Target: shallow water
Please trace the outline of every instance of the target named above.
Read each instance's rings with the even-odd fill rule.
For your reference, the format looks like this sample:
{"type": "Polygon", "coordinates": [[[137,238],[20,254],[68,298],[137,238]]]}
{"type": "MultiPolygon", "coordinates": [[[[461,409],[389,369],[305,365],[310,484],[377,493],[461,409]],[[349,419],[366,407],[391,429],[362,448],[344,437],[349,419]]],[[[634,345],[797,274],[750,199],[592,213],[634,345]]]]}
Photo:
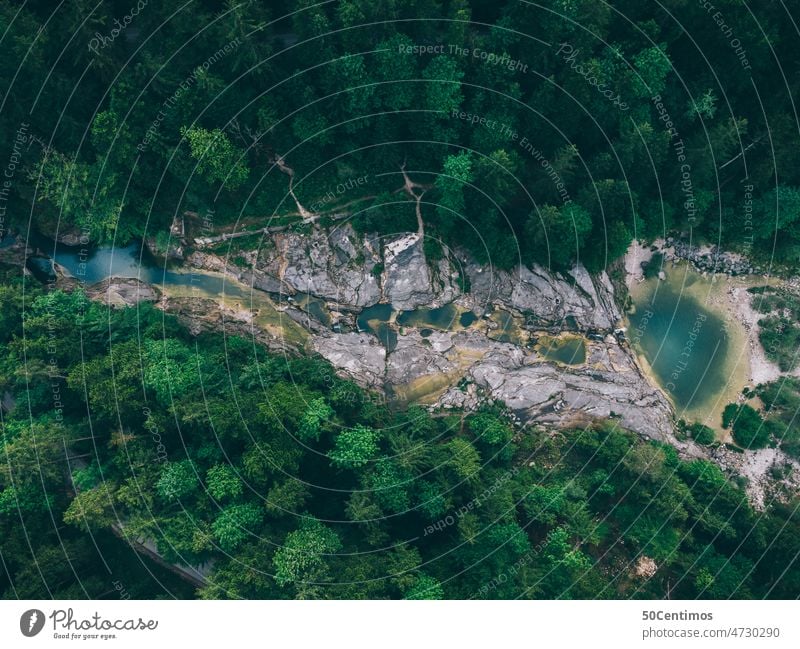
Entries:
{"type": "Polygon", "coordinates": [[[568,365],[580,365],[586,362],[586,347],[584,339],[572,336],[567,338],[540,339],[540,343],[539,350],[545,359],[568,365]]]}
{"type": "MultiPolygon", "coordinates": [[[[31,247],[40,249],[82,283],[93,284],[110,277],[137,278],[143,282],[157,286],[167,286],[186,287],[208,295],[217,296],[246,297],[245,291],[222,275],[205,273],[201,271],[181,271],[168,268],[151,257],[140,245],[135,243],[120,247],[108,247],[88,248],[68,247],[37,235],[32,235],[28,243],[31,247]]],[[[33,257],[28,260],[29,265],[40,279],[53,275],[51,258],[33,257]]]]}
{"type": "Polygon", "coordinates": [[[326,305],[325,301],[321,299],[306,293],[299,293],[294,296],[295,303],[309,315],[327,327],[331,327],[331,317],[326,305]]]}
{"type": "Polygon", "coordinates": [[[698,279],[693,276],[688,276],[683,286],[674,281],[649,280],[640,297],[635,300],[635,312],[629,315],[630,328],[628,334],[631,343],[647,360],[659,384],[671,397],[679,409],[692,410],[705,405],[725,388],[728,379],[725,368],[727,356],[730,352],[730,343],[723,319],[711,312],[695,297],[685,290],[698,279]]]}
{"type": "Polygon", "coordinates": [[[363,310],[357,317],[357,326],[360,331],[367,331],[376,336],[387,349],[387,351],[393,351],[397,343],[397,334],[388,323],[389,323],[394,312],[391,304],[377,304],[363,310]]]}
{"type": "Polygon", "coordinates": [[[469,327],[478,320],[478,316],[472,311],[465,311],[461,316],[459,320],[460,325],[465,328],[469,327]]]}
{"type": "Polygon", "coordinates": [[[388,351],[392,351],[396,346],[397,334],[390,323],[394,320],[398,325],[402,326],[419,328],[422,337],[429,337],[435,330],[444,331],[451,331],[468,328],[479,319],[470,311],[461,312],[457,305],[450,303],[437,308],[421,307],[413,310],[396,312],[390,304],[377,304],[363,310],[356,319],[359,330],[372,332],[387,346],[388,351]]]}
{"type": "Polygon", "coordinates": [[[524,344],[517,326],[517,322],[512,314],[502,309],[496,309],[490,314],[490,319],[498,325],[497,329],[492,330],[488,333],[488,337],[499,342],[517,344],[524,344]]]}
{"type": "Polygon", "coordinates": [[[432,308],[421,307],[411,311],[405,311],[400,313],[397,318],[397,322],[401,325],[405,326],[433,328],[443,330],[449,330],[454,328],[460,317],[459,310],[454,304],[450,303],[438,308],[432,308]]]}

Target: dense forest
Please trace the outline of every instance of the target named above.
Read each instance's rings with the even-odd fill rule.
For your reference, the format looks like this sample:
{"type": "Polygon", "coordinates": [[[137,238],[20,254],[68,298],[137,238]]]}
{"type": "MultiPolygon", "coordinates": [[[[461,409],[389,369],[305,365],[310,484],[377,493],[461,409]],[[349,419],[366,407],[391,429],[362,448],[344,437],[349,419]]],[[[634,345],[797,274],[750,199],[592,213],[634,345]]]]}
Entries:
{"type": "Polygon", "coordinates": [[[674,232],[784,264],[797,262],[800,242],[800,176],[790,161],[799,141],[796,110],[798,48],[792,46],[797,30],[782,2],[766,2],[753,9],[736,0],[709,3],[669,0],[656,7],[636,1],[554,0],[545,3],[438,0],[215,2],[202,0],[177,6],[148,2],[133,16],[127,0],[100,3],[74,2],[54,10],[48,2],[0,3],[5,59],[0,127],[13,142],[16,172],[7,194],[7,224],[29,225],[51,232],[79,229],[95,242],[163,235],[176,213],[214,209],[217,224],[288,219],[299,211],[288,191],[287,167],[293,171],[293,192],[302,206],[334,213],[338,203],[361,202],[352,219],[361,230],[391,232],[414,228],[413,209],[403,203],[401,166],[426,189],[422,209],[433,241],[463,246],[501,266],[534,261],[559,268],[577,259],[596,270],[616,259],[634,237],[647,239],[674,232]],[[368,183],[350,184],[368,173],[368,183]]]}
{"type": "MultiPolygon", "coordinates": [[[[94,244],[120,245],[150,237],[166,247],[176,214],[212,214],[216,230],[285,225],[301,229],[347,217],[359,234],[425,230],[425,253],[431,261],[446,248],[460,248],[503,269],[522,262],[563,270],[577,262],[596,272],[616,262],[632,242],[670,235],[718,245],[784,269],[800,263],[800,167],[791,163],[800,142],[795,101],[800,83],[796,25],[780,1],[750,6],[737,0],[693,1],[505,0],[296,0],[163,3],[129,0],[18,3],[0,0],[0,32],[3,48],[0,167],[0,233],[76,234],[94,244]]],[[[191,333],[173,317],[148,304],[116,309],[89,299],[81,288],[55,289],[0,263],[0,408],[3,454],[0,464],[0,598],[154,598],[796,598],[800,590],[800,512],[796,498],[754,510],[741,484],[708,460],[681,458],[672,446],[642,439],[612,418],[562,430],[516,423],[500,402],[473,412],[400,407],[342,377],[321,357],[283,355],[224,332],[191,333]],[[187,579],[186,566],[202,568],[187,579]]],[[[767,431],[795,426],[800,384],[782,392],[772,384],[760,387],[767,431]]],[[[726,414],[742,447],[756,447],[744,409],[726,414]]],[[[795,429],[783,444],[796,457],[799,446],[795,429]]],[[[793,338],[776,360],[795,356],[793,338]]]]}
{"type": "Polygon", "coordinates": [[[579,429],[556,431],[514,427],[498,409],[433,416],[421,408],[390,409],[381,399],[335,376],[327,362],[313,358],[288,359],[268,353],[244,339],[213,334],[196,337],[153,307],[114,310],[87,300],[81,292],[21,292],[20,282],[11,282],[2,289],[2,390],[13,393],[18,404],[3,422],[4,461],[0,473],[3,597],[118,597],[117,579],[133,597],[186,596],[193,589],[141,559],[113,536],[136,543],[150,540],[167,563],[212,566],[197,595],[206,598],[653,598],[794,597],[800,588],[800,572],[790,565],[800,550],[800,521],[795,504],[776,504],[766,512],[753,511],[742,489],[707,460],[682,461],[670,446],[644,442],[611,421],[579,429]]]}

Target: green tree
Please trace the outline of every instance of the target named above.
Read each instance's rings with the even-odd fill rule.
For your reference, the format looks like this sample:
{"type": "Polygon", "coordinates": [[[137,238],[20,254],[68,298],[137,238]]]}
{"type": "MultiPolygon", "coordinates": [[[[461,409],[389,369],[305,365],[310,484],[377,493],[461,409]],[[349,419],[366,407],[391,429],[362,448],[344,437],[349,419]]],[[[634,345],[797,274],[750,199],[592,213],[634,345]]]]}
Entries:
{"type": "Polygon", "coordinates": [[[325,579],[327,574],[326,557],[338,551],[341,547],[341,540],[335,532],[316,519],[310,518],[305,518],[298,529],[288,534],[282,546],[276,551],[273,561],[275,568],[275,580],[281,587],[304,581],[320,581],[325,579]]]}
{"type": "Polygon", "coordinates": [[[243,485],[234,468],[228,465],[218,464],[209,469],[206,476],[206,488],[209,495],[216,500],[221,500],[234,499],[242,495],[243,489],[243,485]]]}
{"type": "Polygon", "coordinates": [[[464,75],[453,58],[439,56],[432,59],[423,71],[422,76],[426,81],[424,93],[423,106],[427,110],[440,112],[440,119],[449,119],[453,110],[459,108],[463,100],[463,96],[460,82],[464,75]]]}
{"type": "Polygon", "coordinates": [[[425,574],[421,574],[410,588],[406,591],[404,599],[411,600],[439,600],[444,599],[444,591],[440,582],[436,579],[425,574]]]}
{"type": "Polygon", "coordinates": [[[733,437],[737,444],[745,448],[762,448],[768,445],[770,438],[769,431],[759,413],[749,405],[743,404],[738,409],[731,423],[733,432],[733,437]]]}
{"type": "Polygon", "coordinates": [[[775,245],[775,251],[781,261],[790,262],[797,262],[800,258],[800,188],[781,185],[763,195],[753,206],[753,217],[749,223],[742,225],[752,229],[753,235],[767,250],[775,245]]]}
{"type": "Polygon", "coordinates": [[[357,425],[352,428],[344,430],[337,435],[334,449],[329,452],[329,456],[336,467],[343,468],[348,468],[352,469],[364,466],[377,454],[379,436],[378,432],[366,426],[357,425]]]}
{"type": "Polygon", "coordinates": [[[210,182],[221,182],[228,190],[235,190],[245,182],[249,175],[249,169],[242,152],[235,147],[225,133],[218,129],[210,131],[196,126],[181,129],[181,135],[188,141],[192,157],[196,160],[196,171],[210,182]]]}
{"type": "Polygon", "coordinates": [[[97,487],[78,493],[65,510],[63,518],[65,523],[87,529],[95,529],[107,527],[117,520],[113,508],[113,501],[114,485],[103,483],[97,487]]]}
{"type": "Polygon", "coordinates": [[[289,478],[277,484],[267,492],[265,505],[268,513],[276,517],[284,515],[298,513],[303,507],[310,496],[308,485],[297,479],[292,478],[289,478]]]}
{"type": "Polygon", "coordinates": [[[468,441],[462,438],[455,438],[447,443],[447,451],[450,456],[449,465],[460,480],[474,481],[479,480],[480,476],[481,462],[480,455],[473,445],[468,441]]]}
{"type": "Polygon", "coordinates": [[[122,194],[118,192],[116,175],[99,163],[92,165],[80,162],[56,151],[49,151],[30,174],[30,179],[36,181],[37,200],[47,202],[50,207],[49,218],[61,226],[62,230],[69,227],[77,228],[87,232],[92,240],[102,242],[111,241],[117,234],[123,242],[134,232],[119,222],[123,207],[122,194]],[[118,225],[122,225],[121,231],[117,232],[118,225]]]}
{"type": "Polygon", "coordinates": [[[470,154],[463,151],[457,154],[447,156],[445,160],[442,173],[437,177],[435,184],[439,197],[437,204],[437,222],[443,233],[449,235],[461,228],[466,217],[465,198],[465,183],[472,182],[472,160],[470,154]]]}
{"type": "Polygon", "coordinates": [[[324,398],[320,397],[310,402],[303,416],[297,431],[298,438],[305,442],[314,441],[318,441],[322,431],[330,428],[331,421],[335,413],[332,408],[328,405],[324,398]]]}
{"type": "Polygon", "coordinates": [[[185,460],[178,462],[171,462],[164,465],[155,487],[158,494],[166,500],[170,501],[184,498],[197,490],[199,483],[196,468],[191,460],[185,460]]]}
{"type": "Polygon", "coordinates": [[[161,403],[170,404],[176,399],[186,396],[190,389],[200,384],[200,371],[199,366],[203,364],[200,356],[192,353],[190,349],[176,339],[166,338],[162,340],[149,340],[144,343],[144,352],[145,368],[144,373],[145,385],[154,391],[157,398],[161,403]]]}
{"type": "Polygon", "coordinates": [[[488,412],[483,412],[468,418],[467,422],[470,428],[479,438],[481,442],[494,446],[504,445],[511,441],[513,435],[513,431],[510,426],[496,415],[488,412]]]}
{"type": "Polygon", "coordinates": [[[212,527],[213,533],[223,551],[228,552],[234,552],[246,539],[256,537],[256,529],[263,520],[263,511],[255,505],[250,503],[227,506],[213,522],[212,527]]]}
{"type": "Polygon", "coordinates": [[[548,205],[530,214],[525,230],[527,239],[530,244],[529,261],[560,269],[567,268],[578,258],[592,229],[592,222],[588,213],[579,206],[570,204],[558,208],[548,205]]]}
{"type": "Polygon", "coordinates": [[[666,46],[655,46],[642,50],[633,57],[633,66],[638,75],[633,87],[639,97],[648,98],[662,93],[666,86],[666,79],[672,68],[672,64],[665,50],[666,46]]]}
{"type": "Polygon", "coordinates": [[[689,427],[689,431],[692,437],[697,443],[705,445],[710,445],[717,439],[713,429],[698,422],[696,422],[689,427]]]}

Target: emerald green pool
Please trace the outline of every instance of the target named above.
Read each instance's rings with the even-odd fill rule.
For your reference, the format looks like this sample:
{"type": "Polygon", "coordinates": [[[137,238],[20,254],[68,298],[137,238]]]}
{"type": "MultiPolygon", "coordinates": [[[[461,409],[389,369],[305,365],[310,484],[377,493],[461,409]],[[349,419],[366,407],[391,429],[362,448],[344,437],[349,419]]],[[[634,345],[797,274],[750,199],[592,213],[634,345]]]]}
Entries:
{"type": "Polygon", "coordinates": [[[568,365],[579,365],[585,363],[586,359],[586,347],[584,339],[577,337],[570,337],[561,339],[557,338],[546,340],[541,343],[540,351],[545,359],[568,365]]]}
{"type": "Polygon", "coordinates": [[[454,304],[450,303],[438,308],[431,308],[421,307],[414,310],[401,312],[397,317],[397,321],[400,325],[416,327],[427,327],[442,330],[451,330],[462,318],[458,309],[454,304]]]}
{"type": "Polygon", "coordinates": [[[361,311],[356,320],[359,331],[367,331],[376,336],[387,349],[388,351],[392,351],[396,348],[397,340],[397,334],[389,324],[394,310],[390,304],[376,304],[361,311]]]}
{"type": "MultiPolygon", "coordinates": [[[[430,336],[434,330],[445,331],[451,331],[459,327],[467,328],[477,321],[478,317],[470,311],[461,312],[455,304],[450,303],[437,308],[421,307],[413,310],[398,312],[394,321],[401,326],[419,328],[424,338],[430,336]]],[[[390,304],[377,304],[363,310],[357,317],[357,326],[360,331],[367,331],[378,337],[390,352],[396,347],[397,335],[391,324],[395,312],[390,304]]]]}
{"type": "Polygon", "coordinates": [[[711,312],[678,281],[649,280],[642,296],[635,301],[635,312],[629,315],[629,326],[628,336],[631,343],[646,359],[660,385],[671,396],[677,408],[689,410],[702,406],[725,387],[727,380],[725,362],[731,346],[723,320],[711,312]]]}

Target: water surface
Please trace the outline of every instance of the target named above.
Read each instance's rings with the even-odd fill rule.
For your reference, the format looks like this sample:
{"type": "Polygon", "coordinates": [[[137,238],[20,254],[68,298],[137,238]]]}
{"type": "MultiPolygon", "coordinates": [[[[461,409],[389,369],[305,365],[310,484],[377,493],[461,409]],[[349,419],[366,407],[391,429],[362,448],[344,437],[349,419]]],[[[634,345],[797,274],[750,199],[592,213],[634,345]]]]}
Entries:
{"type": "Polygon", "coordinates": [[[460,318],[459,310],[454,303],[450,303],[438,308],[433,308],[421,307],[411,311],[405,311],[400,313],[397,318],[397,322],[401,325],[405,326],[433,328],[447,331],[453,329],[460,318]]]}
{"type": "Polygon", "coordinates": [[[376,336],[387,349],[387,351],[393,351],[397,343],[397,334],[390,324],[394,311],[391,304],[376,304],[361,311],[358,316],[356,322],[359,330],[369,332],[376,336]]]}
{"type": "MultiPolygon", "coordinates": [[[[631,344],[645,357],[661,387],[669,394],[679,409],[690,410],[706,405],[725,388],[728,378],[725,368],[730,345],[723,319],[707,309],[687,287],[698,280],[691,275],[690,282],[667,281],[649,280],[641,295],[635,301],[635,312],[629,315],[630,327],[628,333],[631,344]]],[[[675,271],[674,276],[683,275],[675,271]]]]}
{"type": "Polygon", "coordinates": [[[136,243],[120,247],[99,247],[93,248],[71,247],[56,243],[39,235],[32,235],[28,243],[31,247],[39,249],[51,258],[31,257],[28,261],[29,266],[40,279],[54,276],[52,261],[56,262],[82,283],[93,284],[110,277],[135,278],[151,285],[185,287],[210,295],[245,297],[244,290],[222,275],[193,270],[188,271],[171,269],[158,262],[136,243]]]}
{"type": "Polygon", "coordinates": [[[586,345],[584,339],[576,336],[568,336],[570,337],[556,338],[542,337],[539,341],[538,349],[545,359],[568,365],[580,365],[586,362],[586,345]]]}

